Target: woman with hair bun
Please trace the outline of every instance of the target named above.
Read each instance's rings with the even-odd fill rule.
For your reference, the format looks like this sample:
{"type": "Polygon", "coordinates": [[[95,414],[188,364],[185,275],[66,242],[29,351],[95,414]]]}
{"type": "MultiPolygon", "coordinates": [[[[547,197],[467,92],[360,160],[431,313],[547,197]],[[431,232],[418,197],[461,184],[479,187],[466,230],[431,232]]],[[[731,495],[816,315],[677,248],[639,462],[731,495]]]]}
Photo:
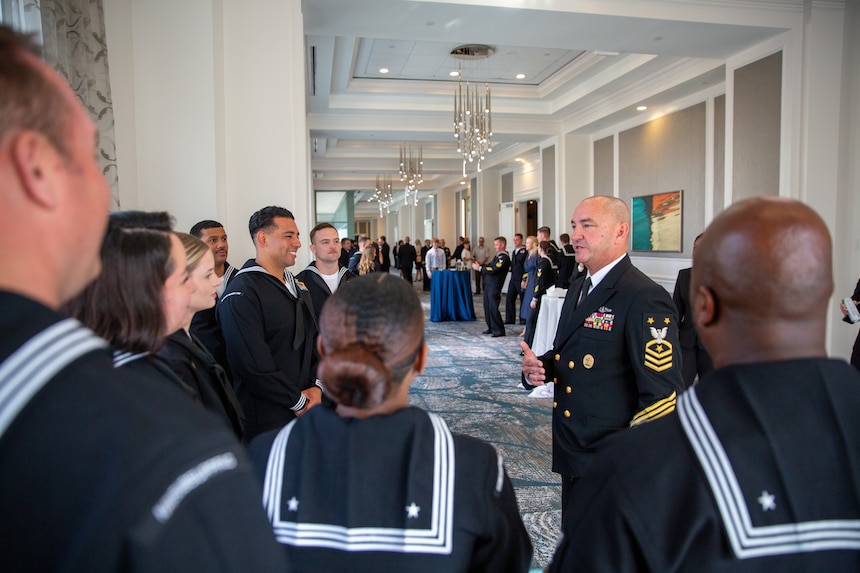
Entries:
{"type": "Polygon", "coordinates": [[[442,418],[408,405],[408,389],[415,376],[424,370],[428,350],[423,337],[424,316],[417,295],[407,282],[385,273],[374,273],[346,283],[327,300],[320,317],[319,376],[335,408],[316,408],[277,431],[261,435],[251,443],[251,455],[263,482],[263,500],[277,540],[283,545],[293,572],[347,571],[360,572],[396,571],[427,572],[490,571],[523,572],[528,570],[533,550],[502,462],[493,447],[472,437],[452,434],[442,418]]]}

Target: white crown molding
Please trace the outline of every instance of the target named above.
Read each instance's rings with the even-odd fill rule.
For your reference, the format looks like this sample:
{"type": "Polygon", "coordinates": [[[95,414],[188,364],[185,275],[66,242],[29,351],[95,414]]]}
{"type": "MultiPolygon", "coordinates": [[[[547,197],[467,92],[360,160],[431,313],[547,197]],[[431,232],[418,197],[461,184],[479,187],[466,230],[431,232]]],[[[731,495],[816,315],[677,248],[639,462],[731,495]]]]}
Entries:
{"type": "Polygon", "coordinates": [[[630,83],[609,98],[596,102],[584,109],[578,110],[562,121],[563,127],[565,133],[571,132],[608,116],[618,111],[633,106],[642,101],[671,87],[678,85],[708,72],[725,64],[718,60],[694,58],[680,58],[675,63],[665,66],[659,73],[637,82],[630,83]]]}

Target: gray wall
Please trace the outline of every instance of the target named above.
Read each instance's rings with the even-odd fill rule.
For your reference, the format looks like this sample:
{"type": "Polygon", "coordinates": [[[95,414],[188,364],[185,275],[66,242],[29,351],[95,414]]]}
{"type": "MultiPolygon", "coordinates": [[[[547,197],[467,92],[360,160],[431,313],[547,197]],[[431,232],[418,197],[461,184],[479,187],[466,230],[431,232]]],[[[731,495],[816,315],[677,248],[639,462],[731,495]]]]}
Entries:
{"type": "Polygon", "coordinates": [[[514,193],[514,181],[513,172],[509,172],[501,174],[501,199],[502,203],[513,201],[514,193]]]}
{"type": "Polygon", "coordinates": [[[689,257],[692,252],[692,241],[704,226],[705,163],[705,133],[706,103],[701,103],[620,133],[619,138],[619,195],[629,206],[633,197],[678,190],[682,190],[683,224],[682,253],[643,253],[637,252],[637,256],[650,256],[662,258],[689,257]]]}
{"type": "Polygon", "coordinates": [[[610,136],[594,142],[594,194],[612,196],[614,191],[614,153],[613,136],[610,136]]]}
{"type": "Polygon", "coordinates": [[[556,169],[555,150],[555,146],[550,146],[541,150],[541,184],[542,188],[541,199],[541,225],[553,226],[557,209],[556,200],[556,188],[555,175],[556,169]]]}
{"type": "Polygon", "coordinates": [[[734,82],[732,202],[755,196],[778,196],[779,190],[780,142],[781,91],[782,75],[782,53],[778,52],[734,71],[734,82]]]}
{"type": "Polygon", "coordinates": [[[714,176],[713,195],[714,199],[713,212],[715,216],[722,212],[725,202],[725,115],[726,101],[725,94],[714,98],[714,176]]]}

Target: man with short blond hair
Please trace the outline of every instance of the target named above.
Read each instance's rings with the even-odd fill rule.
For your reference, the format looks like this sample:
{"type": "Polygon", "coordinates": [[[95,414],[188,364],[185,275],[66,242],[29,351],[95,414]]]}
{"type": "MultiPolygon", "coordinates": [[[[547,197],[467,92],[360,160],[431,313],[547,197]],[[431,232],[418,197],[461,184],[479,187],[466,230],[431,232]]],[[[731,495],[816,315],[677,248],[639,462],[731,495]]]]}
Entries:
{"type": "Polygon", "coordinates": [[[337,289],[341,285],[355,276],[346,269],[339,265],[339,259],[341,248],[339,234],[336,228],[330,223],[323,222],[316,225],[309,234],[310,238],[310,250],[316,259],[295,277],[306,286],[312,299],[315,316],[318,319],[324,303],[337,289]]]}

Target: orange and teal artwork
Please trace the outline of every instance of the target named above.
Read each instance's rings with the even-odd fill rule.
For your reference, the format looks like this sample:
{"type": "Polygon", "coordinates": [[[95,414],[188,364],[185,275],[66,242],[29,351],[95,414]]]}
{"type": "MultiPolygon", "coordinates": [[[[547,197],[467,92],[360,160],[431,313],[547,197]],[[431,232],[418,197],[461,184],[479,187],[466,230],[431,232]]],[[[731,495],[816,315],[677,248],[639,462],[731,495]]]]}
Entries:
{"type": "Polygon", "coordinates": [[[632,250],[637,251],[664,252],[682,252],[682,190],[632,198],[631,210],[632,222],[632,250]]]}

